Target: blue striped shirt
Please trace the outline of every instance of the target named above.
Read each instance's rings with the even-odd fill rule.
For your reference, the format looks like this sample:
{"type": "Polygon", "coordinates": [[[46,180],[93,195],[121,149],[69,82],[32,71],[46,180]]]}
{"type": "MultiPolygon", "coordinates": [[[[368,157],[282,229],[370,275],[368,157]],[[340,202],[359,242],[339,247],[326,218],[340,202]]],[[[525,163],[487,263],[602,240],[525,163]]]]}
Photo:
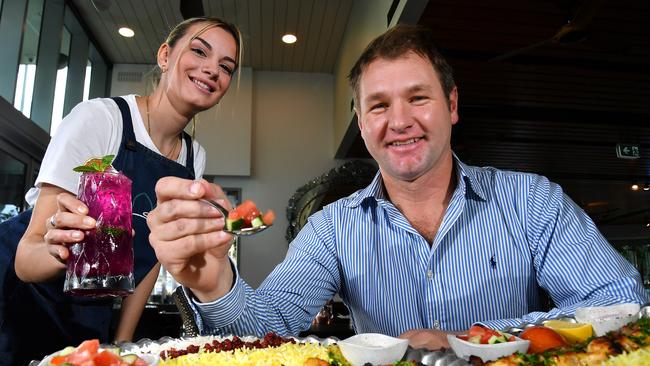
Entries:
{"type": "Polygon", "coordinates": [[[435,328],[452,331],[468,329],[475,321],[499,329],[541,319],[572,315],[578,307],[630,302],[645,304],[648,300],[638,273],[601,235],[590,218],[553,183],[539,175],[468,166],[455,158],[457,185],[434,242],[430,245],[387,198],[379,172],[368,187],[327,206],[312,216],[291,245],[284,261],[278,265],[256,291],[238,276],[230,293],[211,303],[191,302],[202,333],[221,334],[262,335],[271,330],[283,335],[294,335],[309,328],[311,321],[324,303],[338,293],[349,309],[356,332],[377,332],[394,336],[415,328],[435,328]],[[538,285],[547,291],[557,307],[542,313],[538,285]]]}

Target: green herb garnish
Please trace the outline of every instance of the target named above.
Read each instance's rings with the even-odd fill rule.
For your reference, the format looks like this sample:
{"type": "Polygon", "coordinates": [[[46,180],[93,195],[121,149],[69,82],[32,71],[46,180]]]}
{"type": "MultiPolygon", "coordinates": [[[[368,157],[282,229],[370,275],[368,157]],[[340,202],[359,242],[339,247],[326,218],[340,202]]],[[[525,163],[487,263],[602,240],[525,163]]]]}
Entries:
{"type": "Polygon", "coordinates": [[[125,230],[121,228],[108,226],[101,226],[97,229],[104,233],[113,237],[117,237],[126,233],[126,230],[125,230]]]}
{"type": "Polygon", "coordinates": [[[116,155],[107,155],[101,158],[92,158],[87,161],[82,165],[73,168],[73,171],[82,173],[87,172],[103,172],[109,169],[113,160],[116,155]]]}

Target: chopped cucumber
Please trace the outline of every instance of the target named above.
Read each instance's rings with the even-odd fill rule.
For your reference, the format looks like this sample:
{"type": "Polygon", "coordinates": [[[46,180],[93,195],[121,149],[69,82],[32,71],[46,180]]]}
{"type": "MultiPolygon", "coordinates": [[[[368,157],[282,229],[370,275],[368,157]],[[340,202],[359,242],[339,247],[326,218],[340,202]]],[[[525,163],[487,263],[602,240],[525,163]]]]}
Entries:
{"type": "Polygon", "coordinates": [[[476,344],[480,344],[481,342],[481,336],[479,335],[475,336],[473,336],[468,338],[468,342],[474,343],[476,344]]]}
{"type": "Polygon", "coordinates": [[[489,344],[503,343],[507,342],[507,341],[504,335],[497,336],[494,335],[489,338],[488,343],[489,344]]]}
{"type": "Polygon", "coordinates": [[[119,347],[111,347],[103,349],[114,354],[118,356],[120,356],[120,351],[119,347]]]}
{"type": "Polygon", "coordinates": [[[251,221],[251,224],[253,228],[259,227],[264,225],[264,223],[261,216],[259,216],[255,218],[251,221]]]}
{"type": "Polygon", "coordinates": [[[226,221],[226,229],[229,231],[237,230],[241,229],[244,223],[243,217],[235,220],[227,218],[226,221]]]}
{"type": "Polygon", "coordinates": [[[71,346],[67,346],[69,347],[66,347],[58,353],[58,356],[66,356],[72,353],[76,350],[76,347],[71,346]]]}
{"type": "Polygon", "coordinates": [[[121,356],[121,357],[123,361],[129,364],[133,364],[138,358],[138,356],[134,354],[129,354],[121,356]]]}

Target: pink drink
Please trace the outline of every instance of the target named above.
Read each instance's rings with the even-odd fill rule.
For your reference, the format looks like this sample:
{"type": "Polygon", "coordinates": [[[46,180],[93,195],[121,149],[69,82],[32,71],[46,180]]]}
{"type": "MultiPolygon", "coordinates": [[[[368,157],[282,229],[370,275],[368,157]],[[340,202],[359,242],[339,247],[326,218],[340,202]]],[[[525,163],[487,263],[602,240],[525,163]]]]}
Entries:
{"type": "Polygon", "coordinates": [[[80,178],[78,198],[88,206],[90,216],[97,220],[97,229],[86,231],[83,241],[70,246],[70,255],[68,259],[64,291],[77,296],[103,297],[110,296],[126,296],[134,291],[133,265],[134,257],[133,250],[132,227],[131,180],[121,173],[113,171],[105,172],[85,172],[80,178]]]}

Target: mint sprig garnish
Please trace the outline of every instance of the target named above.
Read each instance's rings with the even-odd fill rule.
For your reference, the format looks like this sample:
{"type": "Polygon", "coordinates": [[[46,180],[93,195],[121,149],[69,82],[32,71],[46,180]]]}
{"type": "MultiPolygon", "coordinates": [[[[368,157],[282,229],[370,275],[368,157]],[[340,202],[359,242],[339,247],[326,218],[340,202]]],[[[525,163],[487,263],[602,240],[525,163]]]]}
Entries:
{"type": "Polygon", "coordinates": [[[110,168],[115,155],[107,155],[101,158],[94,158],[90,159],[83,165],[78,166],[72,169],[73,171],[82,173],[87,172],[104,172],[110,168]]]}
{"type": "Polygon", "coordinates": [[[97,229],[100,231],[104,233],[113,237],[117,237],[126,233],[126,230],[118,227],[105,226],[101,226],[97,229]]]}

